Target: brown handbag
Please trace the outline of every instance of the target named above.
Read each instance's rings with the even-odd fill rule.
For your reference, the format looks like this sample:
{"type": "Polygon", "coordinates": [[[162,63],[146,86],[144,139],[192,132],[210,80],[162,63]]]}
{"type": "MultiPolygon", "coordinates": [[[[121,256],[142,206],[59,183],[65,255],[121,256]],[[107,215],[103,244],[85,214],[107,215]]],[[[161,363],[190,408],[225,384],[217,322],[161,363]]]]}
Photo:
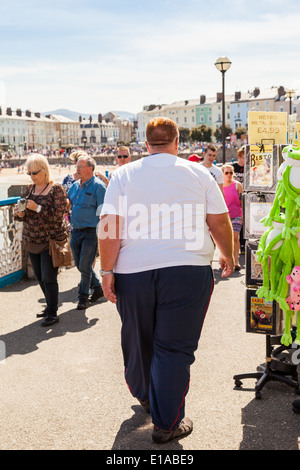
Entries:
{"type": "Polygon", "coordinates": [[[53,268],[54,267],[70,266],[72,263],[72,253],[70,244],[68,236],[64,241],[58,241],[49,237],[49,253],[52,259],[53,268]]]}

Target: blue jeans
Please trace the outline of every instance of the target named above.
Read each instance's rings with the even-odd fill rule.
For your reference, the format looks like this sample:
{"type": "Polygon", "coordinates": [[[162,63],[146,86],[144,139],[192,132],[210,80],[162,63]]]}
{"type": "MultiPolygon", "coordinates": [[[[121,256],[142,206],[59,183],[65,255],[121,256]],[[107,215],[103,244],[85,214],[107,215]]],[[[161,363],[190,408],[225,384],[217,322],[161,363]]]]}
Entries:
{"type": "Polygon", "coordinates": [[[54,268],[52,263],[52,259],[49,254],[49,250],[47,249],[39,254],[28,253],[35,276],[45,296],[47,306],[46,309],[46,316],[57,316],[58,304],[58,285],[57,278],[58,268],[54,268]]]}
{"type": "Polygon", "coordinates": [[[79,302],[88,300],[90,288],[96,290],[101,288],[101,284],[92,266],[96,256],[98,239],[96,232],[96,228],[92,229],[83,230],[73,229],[70,242],[75,264],[81,275],[81,280],[78,292],[78,298],[79,302]]]}

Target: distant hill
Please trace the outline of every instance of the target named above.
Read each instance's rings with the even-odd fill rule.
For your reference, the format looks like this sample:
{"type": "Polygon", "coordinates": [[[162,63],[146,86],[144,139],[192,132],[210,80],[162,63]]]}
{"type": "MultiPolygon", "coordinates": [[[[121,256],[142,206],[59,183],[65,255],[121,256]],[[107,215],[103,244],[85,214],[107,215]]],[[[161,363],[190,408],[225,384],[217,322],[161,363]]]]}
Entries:
{"type": "MultiPolygon", "coordinates": [[[[97,119],[98,118],[98,114],[90,114],[82,113],[65,109],[58,109],[56,110],[44,112],[41,113],[43,116],[51,114],[59,114],[76,121],[79,119],[79,116],[82,116],[82,118],[89,118],[91,115],[93,119],[97,119]]],[[[123,119],[128,119],[132,122],[133,122],[136,116],[135,114],[130,112],[124,111],[110,111],[118,115],[123,119]]],[[[102,113],[102,115],[108,114],[106,113],[102,113]]]]}

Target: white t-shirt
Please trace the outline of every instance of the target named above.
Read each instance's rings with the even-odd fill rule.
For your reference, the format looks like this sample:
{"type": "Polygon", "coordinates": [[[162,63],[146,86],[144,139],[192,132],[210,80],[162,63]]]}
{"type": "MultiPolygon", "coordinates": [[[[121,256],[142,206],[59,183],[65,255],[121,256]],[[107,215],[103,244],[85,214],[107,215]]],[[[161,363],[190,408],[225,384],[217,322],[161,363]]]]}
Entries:
{"type": "Polygon", "coordinates": [[[170,154],[155,154],[130,163],[119,168],[112,174],[111,180],[106,192],[101,214],[116,214],[123,217],[122,241],[117,261],[113,271],[117,273],[132,273],[173,266],[186,265],[209,265],[213,259],[214,247],[206,222],[206,214],[218,214],[228,212],[224,199],[218,186],[208,171],[197,163],[188,161],[170,154]]]}
{"type": "MultiPolygon", "coordinates": [[[[215,165],[213,164],[211,167],[207,168],[205,167],[210,173],[216,181],[219,184],[223,184],[223,173],[221,169],[215,165]]],[[[203,163],[199,163],[203,166],[204,166],[203,163]]]]}

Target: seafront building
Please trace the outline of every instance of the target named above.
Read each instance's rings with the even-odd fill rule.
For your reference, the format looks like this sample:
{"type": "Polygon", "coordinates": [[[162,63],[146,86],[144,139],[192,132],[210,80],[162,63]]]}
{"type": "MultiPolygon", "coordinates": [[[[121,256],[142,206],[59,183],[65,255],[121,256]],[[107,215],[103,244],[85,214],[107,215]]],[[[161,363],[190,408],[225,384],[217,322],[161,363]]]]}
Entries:
{"type": "Polygon", "coordinates": [[[50,151],[60,149],[70,149],[80,147],[88,148],[91,147],[100,147],[106,145],[116,145],[117,142],[129,143],[133,139],[134,125],[129,119],[121,119],[118,115],[110,113],[104,116],[99,114],[96,120],[91,117],[88,119],[80,117],[77,121],[59,114],[52,114],[44,116],[39,112],[33,113],[29,110],[23,111],[20,108],[14,111],[10,108],[2,109],[0,106],[0,152],[15,152],[20,156],[29,151],[50,151]]]}
{"type": "MultiPolygon", "coordinates": [[[[212,128],[212,135],[222,124],[222,93],[217,93],[215,97],[207,97],[201,94],[199,99],[195,99],[175,102],[171,104],[155,105],[153,104],[144,106],[142,111],[137,115],[137,141],[145,142],[145,132],[147,124],[152,117],[157,116],[162,116],[171,118],[177,123],[179,127],[190,129],[203,125],[212,128]]],[[[253,111],[268,112],[273,111],[290,113],[291,106],[291,114],[296,114],[300,117],[300,91],[295,91],[290,101],[287,90],[282,86],[262,90],[256,86],[254,90],[243,93],[239,91],[232,95],[225,95],[225,124],[231,128],[233,133],[239,128],[243,128],[248,129],[248,112],[253,111]]]]}
{"type": "MultiPolygon", "coordinates": [[[[145,131],[150,118],[162,116],[173,119],[180,128],[191,129],[203,125],[212,128],[212,139],[215,140],[214,132],[222,126],[222,93],[216,93],[215,97],[207,97],[203,94],[197,99],[177,101],[171,104],[145,105],[142,111],[137,114],[136,121],[132,122],[128,119],[123,119],[115,113],[111,112],[104,115],[98,114],[97,118],[93,117],[85,118],[79,116],[78,120],[74,120],[59,114],[42,115],[38,112],[24,111],[18,109],[14,111],[10,108],[2,109],[0,106],[0,152],[14,151],[21,156],[24,152],[34,150],[38,151],[45,150],[68,149],[79,147],[87,148],[91,147],[112,146],[120,142],[127,144],[134,141],[143,144],[146,138],[145,131]]],[[[262,90],[258,87],[244,93],[237,91],[232,95],[225,95],[225,124],[231,128],[233,134],[241,127],[247,132],[248,124],[248,111],[268,112],[273,111],[296,115],[300,117],[300,92],[295,90],[289,98],[289,92],[282,86],[262,90]]]]}

